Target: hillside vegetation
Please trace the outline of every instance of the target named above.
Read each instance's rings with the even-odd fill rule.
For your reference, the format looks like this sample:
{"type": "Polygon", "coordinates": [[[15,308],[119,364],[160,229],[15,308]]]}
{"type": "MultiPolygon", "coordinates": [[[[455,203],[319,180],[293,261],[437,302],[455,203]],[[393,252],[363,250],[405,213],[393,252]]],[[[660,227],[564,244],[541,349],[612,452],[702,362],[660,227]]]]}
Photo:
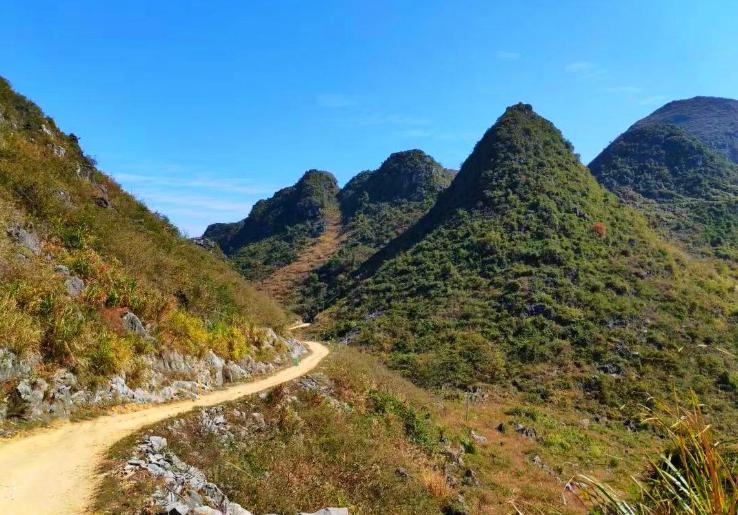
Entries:
{"type": "Polygon", "coordinates": [[[733,283],[668,246],[650,229],[645,219],[600,186],[553,125],[533,112],[531,106],[520,104],[509,108],[480,141],[454,180],[425,217],[362,266],[357,280],[343,299],[321,317],[330,336],[384,352],[390,364],[420,384],[432,387],[467,387],[476,383],[511,383],[519,390],[551,402],[569,402],[570,397],[590,398],[622,417],[621,405],[645,401],[651,394],[692,388],[724,408],[737,401],[734,379],[737,295],[733,283]]]}
{"type": "MultiPolygon", "coordinates": [[[[166,218],[147,209],[96,168],[94,160],[82,152],[76,136],[63,133],[36,105],[14,92],[5,80],[0,80],[0,297],[0,347],[31,363],[37,363],[40,375],[50,375],[57,367],[65,367],[89,383],[125,370],[134,376],[141,356],[166,348],[197,355],[211,348],[221,355],[237,359],[251,352],[259,343],[259,326],[283,327],[286,318],[280,308],[255,290],[224,261],[182,237],[166,218]],[[142,326],[124,327],[126,312],[136,314],[142,326]]],[[[12,385],[3,382],[2,397],[12,385]]]]}
{"type": "Polygon", "coordinates": [[[693,135],[710,148],[716,151],[734,163],[738,163],[738,100],[715,97],[698,96],[690,99],[673,101],[663,106],[647,117],[636,123],[633,128],[656,124],[676,125],[693,135]]]}
{"type": "Polygon", "coordinates": [[[240,272],[250,280],[263,280],[276,270],[296,260],[301,252],[317,239],[325,230],[328,218],[338,211],[336,197],[338,186],[334,177],[327,172],[309,169],[295,185],[278,191],[273,197],[256,203],[246,219],[233,224],[215,224],[208,227],[203,236],[215,241],[226,255],[230,257],[240,272]]]}
{"type": "Polygon", "coordinates": [[[279,191],[272,198],[258,202],[245,220],[234,224],[212,224],[206,231],[203,237],[214,240],[248,279],[260,281],[260,287],[309,320],[341,294],[348,278],[363,262],[419,219],[433,204],[438,194],[450,184],[453,174],[419,149],[391,154],[377,170],[361,172],[339,190],[334,178],[326,172],[308,171],[295,185],[279,191]]]}
{"type": "Polygon", "coordinates": [[[600,182],[630,204],[636,206],[649,216],[654,227],[667,230],[668,235],[676,237],[694,251],[726,257],[738,258],[738,167],[703,143],[696,137],[676,125],[644,124],[639,122],[607,147],[590,165],[590,169],[600,182]]]}
{"type": "Polygon", "coordinates": [[[305,283],[301,292],[302,300],[299,310],[306,318],[311,318],[342,294],[350,276],[358,267],[390,241],[402,233],[426,213],[434,203],[439,193],[449,185],[454,173],[444,168],[430,156],[419,150],[410,150],[391,154],[377,170],[361,172],[347,183],[338,196],[342,219],[342,239],[331,259],[315,270],[305,283]]]}

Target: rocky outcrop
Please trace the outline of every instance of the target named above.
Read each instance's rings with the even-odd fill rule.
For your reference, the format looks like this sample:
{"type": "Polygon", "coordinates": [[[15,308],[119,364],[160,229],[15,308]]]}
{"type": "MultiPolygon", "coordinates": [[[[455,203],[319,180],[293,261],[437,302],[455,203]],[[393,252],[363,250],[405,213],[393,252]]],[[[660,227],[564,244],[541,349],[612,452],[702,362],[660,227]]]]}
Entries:
{"type": "Polygon", "coordinates": [[[137,446],[133,456],[129,459],[124,468],[123,475],[128,478],[141,470],[161,480],[161,484],[157,486],[151,501],[162,513],[184,515],[195,514],[240,515],[251,515],[251,513],[238,504],[230,501],[218,486],[208,481],[202,471],[183,462],[169,448],[166,438],[155,436],[148,436],[137,446]]]}
{"type": "MultiPolygon", "coordinates": [[[[171,515],[252,515],[250,511],[228,499],[227,495],[215,484],[207,481],[205,474],[199,469],[184,462],[169,448],[166,438],[150,435],[142,439],[119,473],[124,479],[139,474],[148,474],[159,480],[150,501],[151,505],[160,513],[171,515]]],[[[313,512],[300,512],[299,515],[349,515],[348,509],[329,507],[313,512]]]]}
{"type": "Polygon", "coordinates": [[[8,236],[19,245],[32,253],[32,254],[37,256],[41,254],[42,248],[41,241],[37,234],[23,227],[16,223],[13,223],[8,226],[6,231],[8,236]]]}
{"type": "MultiPolygon", "coordinates": [[[[227,361],[210,351],[202,358],[183,355],[175,351],[164,351],[160,355],[143,357],[143,377],[138,378],[138,387],[129,386],[126,375],[112,376],[106,384],[93,390],[83,388],[74,374],[66,369],[60,369],[50,376],[39,376],[37,372],[40,356],[31,356],[22,359],[9,350],[0,348],[0,386],[5,386],[0,391],[0,422],[8,417],[26,420],[40,420],[68,416],[82,407],[103,406],[125,403],[158,403],[183,399],[196,399],[199,394],[230,383],[247,380],[251,377],[272,373],[282,364],[290,364],[308,351],[298,340],[284,340],[271,330],[266,330],[264,338],[264,347],[283,349],[271,362],[257,361],[249,355],[237,362],[227,361]],[[3,398],[2,390],[9,392],[3,398]]],[[[123,317],[124,327],[129,331],[147,338],[152,338],[139,318],[134,313],[126,313],[123,317]]],[[[68,269],[60,265],[55,268],[58,273],[68,273],[68,269]]]]}

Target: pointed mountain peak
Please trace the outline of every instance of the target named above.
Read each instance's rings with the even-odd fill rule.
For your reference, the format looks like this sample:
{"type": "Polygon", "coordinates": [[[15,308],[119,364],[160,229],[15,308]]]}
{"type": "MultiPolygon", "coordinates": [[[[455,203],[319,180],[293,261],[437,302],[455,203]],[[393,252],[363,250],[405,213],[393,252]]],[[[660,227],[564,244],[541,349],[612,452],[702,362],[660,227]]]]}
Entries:
{"type": "Polygon", "coordinates": [[[446,188],[450,183],[454,175],[452,171],[447,170],[434,159],[423,151],[416,149],[392,153],[381,165],[377,170],[362,172],[348,182],[341,194],[341,202],[344,213],[350,216],[359,208],[360,202],[400,202],[404,201],[421,202],[435,198],[436,194],[446,188]]]}
{"type": "Polygon", "coordinates": [[[456,179],[445,195],[446,208],[472,207],[481,203],[488,204],[492,198],[509,192],[538,191],[554,190],[572,180],[579,181],[583,168],[571,145],[551,122],[537,114],[529,104],[519,103],[508,108],[492,127],[487,130],[464,163],[456,179]]]}

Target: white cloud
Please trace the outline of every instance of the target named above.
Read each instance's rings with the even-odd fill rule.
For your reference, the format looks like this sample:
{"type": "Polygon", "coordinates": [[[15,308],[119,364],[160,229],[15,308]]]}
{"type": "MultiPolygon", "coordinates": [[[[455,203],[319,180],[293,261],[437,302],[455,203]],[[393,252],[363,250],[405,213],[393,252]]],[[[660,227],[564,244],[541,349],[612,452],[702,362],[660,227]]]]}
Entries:
{"type": "Polygon", "coordinates": [[[522,54],[515,52],[500,50],[495,53],[497,54],[496,55],[497,59],[504,60],[516,60],[520,58],[522,54]]]}

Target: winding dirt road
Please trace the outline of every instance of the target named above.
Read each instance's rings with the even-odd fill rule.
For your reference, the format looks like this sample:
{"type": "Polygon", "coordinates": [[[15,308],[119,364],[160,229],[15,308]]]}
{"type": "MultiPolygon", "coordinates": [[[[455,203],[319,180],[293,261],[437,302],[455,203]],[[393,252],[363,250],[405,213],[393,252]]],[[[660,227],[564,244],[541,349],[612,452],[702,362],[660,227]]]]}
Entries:
{"type": "Polygon", "coordinates": [[[296,365],[256,381],[237,385],[203,395],[194,401],[182,401],[161,405],[152,405],[130,412],[106,415],[87,421],[68,423],[0,443],[0,515],[82,514],[86,512],[99,481],[97,470],[110,446],[121,439],[146,426],[198,407],[210,406],[253,394],[299,377],[312,370],[330,351],[318,342],[304,341],[312,353],[296,365]]]}

